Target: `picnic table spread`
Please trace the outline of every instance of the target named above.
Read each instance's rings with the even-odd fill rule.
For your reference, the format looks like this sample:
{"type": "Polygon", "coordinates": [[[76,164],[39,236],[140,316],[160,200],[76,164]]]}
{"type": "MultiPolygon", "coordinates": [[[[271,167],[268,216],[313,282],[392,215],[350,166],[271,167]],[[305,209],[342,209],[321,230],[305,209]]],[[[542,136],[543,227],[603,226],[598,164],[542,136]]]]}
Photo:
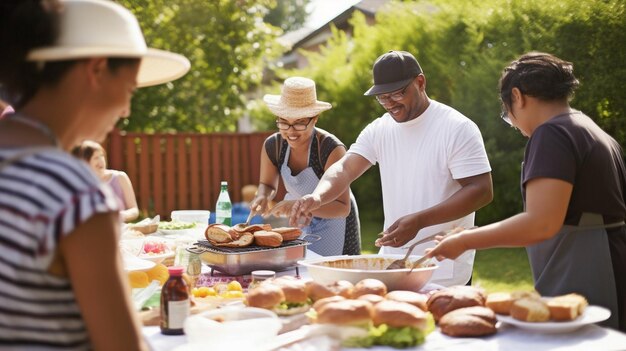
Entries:
{"type": "MultiPolygon", "coordinates": [[[[428,336],[425,343],[418,347],[407,350],[458,350],[469,351],[473,350],[482,351],[498,350],[515,351],[539,351],[543,350],[560,351],[576,351],[601,350],[608,351],[626,350],[626,334],[612,329],[593,324],[585,325],[573,331],[564,333],[551,333],[547,331],[527,330],[499,321],[498,331],[495,335],[478,338],[455,338],[447,336],[441,333],[438,328],[428,336]]],[[[146,326],[141,330],[152,350],[158,351],[174,350],[188,344],[186,335],[172,336],[162,335],[158,326],[146,326]]],[[[282,350],[323,350],[323,345],[314,346],[305,342],[302,347],[295,344],[282,350]]],[[[365,350],[378,351],[397,350],[391,347],[375,346],[367,349],[342,348],[342,350],[365,350]]],[[[309,278],[308,272],[305,267],[299,267],[299,273],[301,278],[309,278]]],[[[307,249],[307,259],[320,256],[307,249]]],[[[431,290],[436,287],[429,283],[424,289],[431,290]]],[[[283,338],[290,333],[297,333],[297,330],[282,334],[283,338]]],[[[293,274],[293,270],[278,274],[293,274]]],[[[205,266],[203,269],[205,273],[211,269],[205,266]]],[[[258,350],[271,350],[262,348],[258,350]]]]}

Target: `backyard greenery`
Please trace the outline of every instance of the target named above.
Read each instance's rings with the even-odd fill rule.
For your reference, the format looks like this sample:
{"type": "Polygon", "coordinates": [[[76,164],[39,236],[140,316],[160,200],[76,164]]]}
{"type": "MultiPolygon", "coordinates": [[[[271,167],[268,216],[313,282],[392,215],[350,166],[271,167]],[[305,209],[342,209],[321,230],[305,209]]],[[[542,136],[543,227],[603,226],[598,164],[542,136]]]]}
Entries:
{"type": "MultiPolygon", "coordinates": [[[[427,92],[431,98],[452,106],[473,120],[481,130],[493,171],[494,202],[477,212],[476,223],[482,225],[503,219],[522,210],[519,182],[520,164],[526,139],[498,118],[501,108],[498,98],[497,85],[501,70],[512,60],[528,51],[547,51],[574,63],[574,71],[582,84],[571,105],[590,116],[604,129],[626,147],[626,52],[626,3],[622,0],[465,0],[396,1],[376,15],[377,24],[369,27],[363,15],[357,12],[351,20],[354,30],[350,39],[343,31],[334,30],[328,45],[318,53],[308,53],[309,66],[302,70],[282,70],[272,65],[283,49],[276,40],[282,30],[263,21],[270,8],[274,8],[279,0],[118,0],[137,14],[150,45],[182,53],[192,61],[192,71],[183,78],[167,85],[140,90],[133,101],[132,118],[124,120],[123,129],[147,131],[195,131],[202,132],[235,131],[237,120],[244,112],[250,114],[261,129],[273,130],[273,117],[258,97],[266,93],[278,93],[280,84],[286,77],[299,75],[316,80],[319,99],[333,103],[333,109],[322,114],[318,125],[336,135],[349,147],[365,126],[385,112],[375,99],[363,97],[363,92],[372,84],[371,65],[379,55],[391,49],[409,51],[419,59],[427,79],[427,92]],[[278,79],[272,87],[261,87],[263,69],[273,70],[278,79]]],[[[509,290],[532,287],[532,281],[524,249],[495,249],[477,252],[473,282],[491,290],[509,290]]],[[[352,185],[363,221],[363,247],[372,253],[375,235],[383,229],[380,182],[377,167],[373,167],[352,185]]]]}

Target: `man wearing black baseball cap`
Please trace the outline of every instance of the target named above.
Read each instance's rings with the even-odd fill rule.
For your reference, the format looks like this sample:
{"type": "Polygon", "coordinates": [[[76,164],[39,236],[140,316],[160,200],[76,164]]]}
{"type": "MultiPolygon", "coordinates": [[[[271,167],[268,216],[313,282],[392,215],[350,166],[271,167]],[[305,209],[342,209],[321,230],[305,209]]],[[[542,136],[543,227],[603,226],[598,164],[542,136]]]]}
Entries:
{"type": "MultiPolygon", "coordinates": [[[[385,219],[383,234],[376,242],[381,254],[404,254],[408,246],[429,235],[456,227],[472,227],[474,223],[474,212],[489,203],[493,197],[490,167],[480,132],[475,123],[452,108],[429,98],[426,93],[426,78],[418,62],[413,55],[405,51],[389,51],[378,58],[373,66],[374,85],[365,92],[365,96],[374,96],[387,112],[369,124],[361,133],[346,155],[327,170],[313,193],[298,200],[293,207],[290,221],[292,225],[320,206],[333,200],[347,189],[351,183],[373,165],[379,164],[383,194],[383,204],[385,219]]],[[[446,286],[464,284],[470,281],[475,251],[468,251],[453,261],[446,260],[439,263],[440,267],[433,275],[432,282],[446,286]]],[[[434,246],[434,242],[430,241],[416,247],[414,253],[423,253],[426,248],[434,246]]]]}

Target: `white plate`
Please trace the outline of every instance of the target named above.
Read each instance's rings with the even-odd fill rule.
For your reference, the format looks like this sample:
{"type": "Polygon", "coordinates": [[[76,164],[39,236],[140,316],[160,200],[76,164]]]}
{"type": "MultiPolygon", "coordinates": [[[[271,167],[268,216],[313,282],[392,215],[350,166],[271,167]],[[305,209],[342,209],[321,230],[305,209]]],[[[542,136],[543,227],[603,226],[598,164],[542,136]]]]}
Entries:
{"type": "Polygon", "coordinates": [[[146,260],[154,262],[155,264],[159,264],[167,258],[172,257],[175,255],[175,251],[169,251],[164,253],[155,255],[153,254],[140,254],[138,257],[143,260],[146,260]]]}
{"type": "Polygon", "coordinates": [[[156,263],[152,261],[139,258],[140,257],[133,256],[126,253],[122,253],[123,262],[124,270],[128,272],[133,271],[146,271],[154,267],[156,263]]]}
{"type": "Polygon", "coordinates": [[[164,235],[178,236],[183,235],[188,235],[192,233],[194,228],[191,228],[187,229],[182,229],[172,230],[162,229],[158,229],[158,232],[164,235]]]}
{"type": "Polygon", "coordinates": [[[610,310],[600,306],[590,305],[585,310],[581,316],[572,321],[568,321],[558,322],[554,321],[546,322],[526,322],[515,319],[511,316],[497,315],[497,319],[502,322],[513,325],[519,328],[540,333],[568,333],[586,325],[603,321],[609,318],[611,314],[610,310]]]}

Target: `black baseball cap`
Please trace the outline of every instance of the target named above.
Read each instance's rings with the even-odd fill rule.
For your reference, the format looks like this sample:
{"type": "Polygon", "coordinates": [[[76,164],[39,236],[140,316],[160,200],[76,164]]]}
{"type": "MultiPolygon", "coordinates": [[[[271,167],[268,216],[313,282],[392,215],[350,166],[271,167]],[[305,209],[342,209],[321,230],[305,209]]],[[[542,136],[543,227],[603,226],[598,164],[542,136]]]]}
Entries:
{"type": "Polygon", "coordinates": [[[411,53],[404,51],[396,51],[392,50],[378,57],[373,66],[373,71],[374,85],[363,94],[369,96],[388,93],[403,88],[422,72],[421,68],[417,60],[411,53]]]}

